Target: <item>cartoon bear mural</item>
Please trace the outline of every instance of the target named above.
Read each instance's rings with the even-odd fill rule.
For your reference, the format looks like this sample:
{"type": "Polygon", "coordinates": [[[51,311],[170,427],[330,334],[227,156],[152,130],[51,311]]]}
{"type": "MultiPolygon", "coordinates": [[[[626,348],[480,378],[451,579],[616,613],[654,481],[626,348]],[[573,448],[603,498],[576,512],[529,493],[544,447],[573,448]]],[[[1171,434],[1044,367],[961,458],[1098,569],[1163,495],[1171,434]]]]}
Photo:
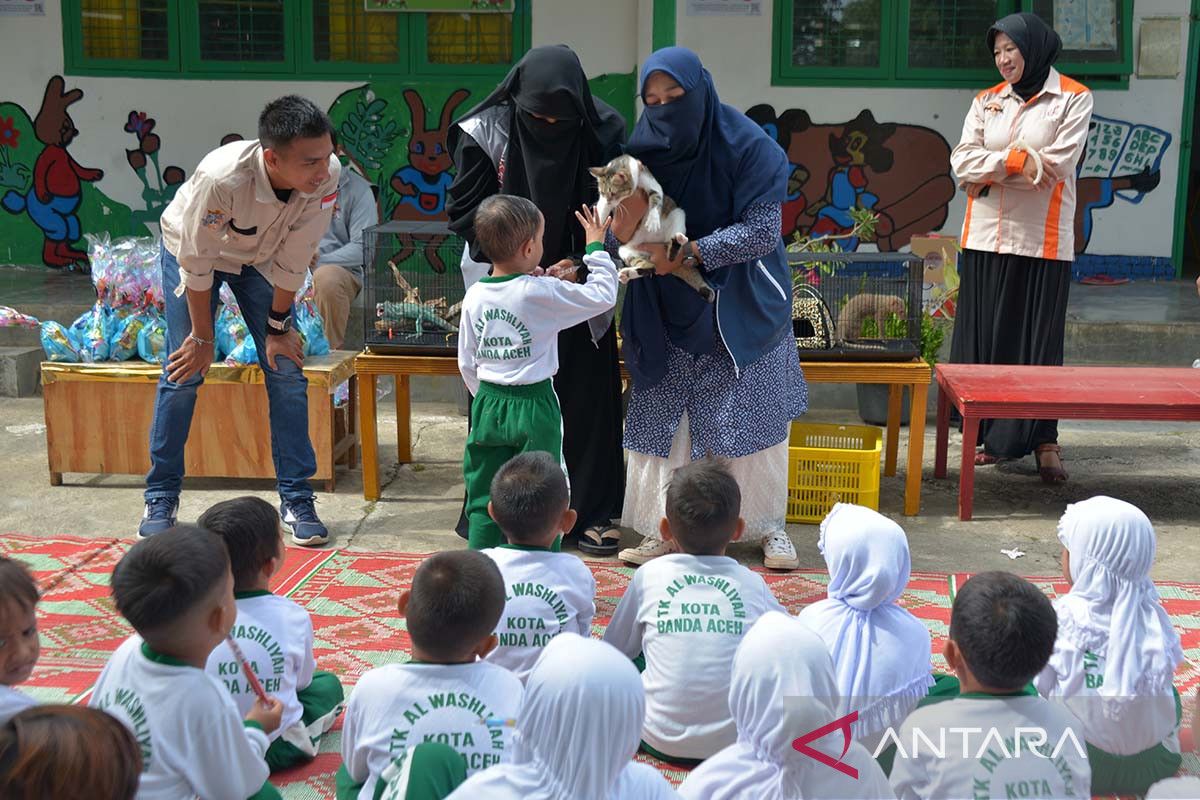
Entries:
{"type": "MultiPolygon", "coordinates": [[[[806,235],[841,235],[852,229],[848,210],[856,206],[873,210],[879,218],[876,243],[880,251],[895,251],[907,246],[914,235],[936,231],[944,225],[956,190],[950,166],[950,145],[936,130],[914,125],[877,122],[870,110],[864,110],[853,120],[835,124],[816,124],[803,109],[789,109],[778,115],[769,103],[751,107],[746,114],[777,140],[787,153],[792,166],[781,234],[789,238],[796,232],[806,235]]],[[[860,242],[854,239],[841,242],[846,250],[854,250],[860,242]]]]}

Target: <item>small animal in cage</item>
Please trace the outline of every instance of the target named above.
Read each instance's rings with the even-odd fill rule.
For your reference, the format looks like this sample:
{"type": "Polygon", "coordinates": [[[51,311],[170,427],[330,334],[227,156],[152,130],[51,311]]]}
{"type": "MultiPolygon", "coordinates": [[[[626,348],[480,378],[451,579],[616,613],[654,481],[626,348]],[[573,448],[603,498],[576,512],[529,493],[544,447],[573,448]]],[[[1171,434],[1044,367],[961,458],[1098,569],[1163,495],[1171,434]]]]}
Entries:
{"type": "Polygon", "coordinates": [[[453,333],[458,331],[457,321],[461,311],[461,302],[449,305],[444,297],[428,300],[421,300],[419,289],[414,287],[405,279],[394,261],[389,260],[388,263],[397,285],[405,294],[400,301],[384,301],[376,304],[376,330],[393,338],[396,334],[421,336],[426,333],[426,326],[438,330],[453,333]]]}
{"type": "MultiPolygon", "coordinates": [[[[685,231],[685,213],[670,197],[665,195],[661,186],[644,164],[631,156],[623,155],[615,158],[604,166],[592,168],[590,172],[597,179],[599,194],[597,212],[600,219],[605,221],[613,213],[619,204],[640,189],[646,192],[648,200],[647,212],[627,242],[619,248],[618,255],[627,266],[617,272],[622,284],[630,280],[654,274],[655,268],[647,253],[637,250],[637,245],[645,243],[665,243],[669,257],[673,258],[688,240],[685,231]]],[[[698,268],[692,264],[685,264],[674,273],[710,303],[715,301],[715,292],[704,280],[698,268]]]]}
{"type": "Polygon", "coordinates": [[[903,320],[906,314],[906,307],[903,298],[893,295],[862,293],[849,298],[839,312],[837,323],[838,336],[842,340],[865,338],[887,338],[886,333],[888,320],[894,317],[903,320]],[[874,323],[875,336],[864,337],[863,330],[867,319],[874,323]]]}

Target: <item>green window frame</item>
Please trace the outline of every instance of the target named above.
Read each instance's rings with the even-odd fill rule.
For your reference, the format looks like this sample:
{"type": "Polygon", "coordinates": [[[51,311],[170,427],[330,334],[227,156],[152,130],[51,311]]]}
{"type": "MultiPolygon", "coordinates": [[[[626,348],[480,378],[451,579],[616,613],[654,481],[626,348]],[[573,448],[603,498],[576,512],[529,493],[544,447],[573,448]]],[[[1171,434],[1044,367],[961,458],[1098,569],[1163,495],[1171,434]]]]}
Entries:
{"type": "MultiPolygon", "coordinates": [[[[773,0],[772,85],[914,88],[978,88],[999,82],[999,75],[991,67],[924,67],[909,64],[909,27],[913,0],[881,0],[879,16],[879,62],[877,66],[796,66],[791,59],[795,18],[793,0],[773,0]]],[[[1104,56],[1102,60],[1086,60],[1086,53],[1066,51],[1056,66],[1063,73],[1079,79],[1091,79],[1096,88],[1125,87],[1132,68],[1133,0],[1118,0],[1118,40],[1116,53],[1104,56]]],[[[1022,10],[1045,12],[1046,7],[1052,8],[1052,0],[996,0],[996,18],[1022,10]]],[[[981,48],[984,31],[980,31],[981,48]]]]}
{"type": "Polygon", "coordinates": [[[168,15],[168,58],[164,60],[136,59],[102,59],[84,55],[83,0],[62,0],[64,60],[65,74],[76,75],[172,78],[183,79],[344,80],[363,81],[381,78],[398,79],[444,77],[504,76],[531,47],[532,0],[516,0],[512,17],[512,56],[508,62],[492,64],[431,63],[428,56],[426,15],[422,13],[371,12],[397,19],[397,58],[393,63],[343,60],[318,61],[315,56],[315,0],[283,0],[285,26],[281,61],[226,61],[202,58],[200,43],[199,0],[166,0],[168,15]]]}

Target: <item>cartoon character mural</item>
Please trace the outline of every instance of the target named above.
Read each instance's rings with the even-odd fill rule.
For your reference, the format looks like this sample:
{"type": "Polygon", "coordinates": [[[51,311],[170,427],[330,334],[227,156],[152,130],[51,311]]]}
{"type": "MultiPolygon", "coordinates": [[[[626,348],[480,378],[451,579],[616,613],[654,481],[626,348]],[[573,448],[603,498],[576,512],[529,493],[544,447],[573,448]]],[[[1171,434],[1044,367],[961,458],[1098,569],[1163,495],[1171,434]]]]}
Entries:
{"type": "Polygon", "coordinates": [[[0,202],[10,214],[27,214],[43,233],[42,263],[55,268],[79,267],[87,269],[88,253],[73,246],[83,235],[78,213],[82,200],[83,183],[99,181],[103,176],[103,170],[83,167],[71,157],[68,147],[79,134],[67,109],[84,96],[82,90],[76,88],[64,93],[65,83],[61,76],[55,75],[47,82],[41,106],[34,120],[34,133],[43,146],[32,169],[32,186],[25,190],[9,188],[0,202]]]}
{"type": "MultiPolygon", "coordinates": [[[[764,103],[750,108],[746,114],[777,140],[787,153],[792,166],[783,213],[782,235],[842,235],[853,228],[849,212],[854,207],[871,209],[879,216],[875,241],[880,251],[896,251],[908,245],[913,236],[940,229],[948,217],[948,207],[957,192],[949,163],[950,145],[936,130],[914,125],[877,122],[868,109],[846,123],[816,125],[803,109],[789,109],[777,115],[773,106],[764,103]]],[[[856,238],[842,241],[843,249],[854,250],[860,244],[856,238]]]]}
{"type": "MultiPolygon", "coordinates": [[[[405,89],[403,96],[410,110],[412,127],[408,148],[408,165],[394,172],[390,180],[390,188],[399,198],[391,213],[391,219],[413,221],[446,220],[446,193],[453,180],[453,160],[448,148],[448,134],[454,111],[471,93],[461,88],[453,91],[442,107],[438,128],[427,128],[425,103],[420,94],[412,89],[405,89]]],[[[440,274],[446,272],[446,265],[438,251],[446,236],[414,237],[402,233],[398,238],[402,248],[392,257],[395,264],[409,258],[420,246],[433,270],[440,274]]]]}

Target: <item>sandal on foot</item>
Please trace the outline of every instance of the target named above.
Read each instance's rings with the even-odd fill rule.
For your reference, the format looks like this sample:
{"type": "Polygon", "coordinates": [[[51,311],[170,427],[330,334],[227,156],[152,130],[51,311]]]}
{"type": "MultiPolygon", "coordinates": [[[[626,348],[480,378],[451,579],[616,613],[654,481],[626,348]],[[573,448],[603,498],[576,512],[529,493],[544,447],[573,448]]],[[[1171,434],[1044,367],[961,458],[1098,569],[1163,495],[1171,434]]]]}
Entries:
{"type": "Polygon", "coordinates": [[[621,533],[619,528],[609,523],[590,526],[579,534],[577,546],[580,551],[594,555],[610,556],[616,554],[619,548],[621,533]]]}
{"type": "Polygon", "coordinates": [[[1058,444],[1049,443],[1036,446],[1034,453],[1040,476],[1042,481],[1047,484],[1058,484],[1066,482],[1069,476],[1062,466],[1060,456],[1060,466],[1056,467],[1043,466],[1041,456],[1046,453],[1061,454],[1061,448],[1058,444]]]}
{"type": "Polygon", "coordinates": [[[993,465],[999,462],[1002,458],[987,453],[983,450],[979,450],[975,455],[974,462],[976,466],[988,466],[993,465]]]}

